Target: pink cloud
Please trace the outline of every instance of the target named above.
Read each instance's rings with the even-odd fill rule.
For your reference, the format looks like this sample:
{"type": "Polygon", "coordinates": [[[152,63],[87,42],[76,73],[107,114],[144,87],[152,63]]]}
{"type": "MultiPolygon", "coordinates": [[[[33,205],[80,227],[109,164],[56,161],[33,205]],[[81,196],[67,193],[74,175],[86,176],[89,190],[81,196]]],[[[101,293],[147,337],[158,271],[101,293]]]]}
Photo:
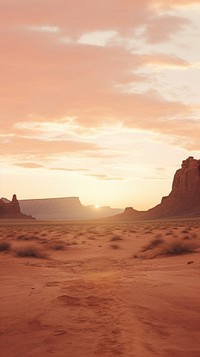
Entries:
{"type": "Polygon", "coordinates": [[[19,137],[15,137],[8,140],[2,141],[0,144],[0,156],[7,155],[12,155],[16,157],[26,155],[27,157],[31,155],[38,157],[44,157],[60,155],[77,153],[91,151],[101,149],[95,144],[85,142],[71,141],[48,141],[26,138],[19,137]]]}
{"type": "Polygon", "coordinates": [[[169,0],[171,1],[167,0],[155,0],[154,2],[161,7],[167,7],[169,8],[185,6],[187,7],[188,5],[192,6],[191,5],[199,4],[199,0],[169,0]]]}
{"type": "Polygon", "coordinates": [[[184,29],[190,22],[188,19],[180,17],[167,15],[163,15],[152,18],[148,21],[147,26],[145,32],[145,37],[146,41],[152,43],[156,43],[165,42],[169,40],[172,35],[173,37],[175,33],[184,29]]]}
{"type": "Polygon", "coordinates": [[[151,18],[157,15],[157,6],[167,6],[171,8],[179,6],[185,6],[198,3],[198,0],[161,0],[137,0],[133,1],[121,0],[116,2],[115,0],[101,0],[101,2],[97,2],[89,0],[75,0],[71,1],[61,0],[54,1],[54,0],[40,0],[37,4],[35,0],[24,1],[22,0],[9,0],[11,1],[2,0],[0,9],[2,16],[2,24],[8,27],[10,23],[17,25],[40,25],[59,26],[67,31],[67,33],[77,37],[81,33],[90,31],[101,30],[102,28],[107,30],[112,29],[127,32],[141,24],[146,24],[147,18],[151,18]]]}
{"type": "Polygon", "coordinates": [[[45,166],[37,163],[29,162],[18,162],[16,163],[15,164],[15,165],[23,168],[31,168],[33,169],[42,168],[45,166]]]}
{"type": "Polygon", "coordinates": [[[93,177],[99,180],[112,180],[114,181],[119,180],[123,180],[123,178],[121,177],[113,177],[106,174],[86,174],[86,176],[88,176],[93,177]]]}
{"type": "Polygon", "coordinates": [[[86,172],[90,170],[83,168],[71,168],[57,167],[53,167],[49,169],[52,170],[61,171],[76,172],[86,172]]]}
{"type": "MultiPolygon", "coordinates": [[[[188,20],[179,16],[171,15],[167,12],[161,15],[157,7],[162,6],[174,8],[180,5],[185,6],[197,3],[196,1],[149,1],[145,0],[135,1],[119,0],[116,5],[116,0],[104,0],[97,2],[89,0],[59,1],[52,0],[46,1],[42,0],[36,4],[35,0],[24,1],[16,0],[10,1],[1,1],[0,8],[2,29],[0,33],[1,59],[1,84],[0,93],[1,103],[0,110],[1,130],[16,134],[17,132],[13,125],[23,121],[33,121],[35,117],[39,121],[55,121],[66,116],[74,117],[77,124],[81,127],[97,127],[106,124],[120,123],[129,128],[138,128],[176,136],[187,138],[196,133],[197,125],[194,119],[190,121],[190,128],[180,118],[193,117],[193,107],[177,101],[166,100],[162,95],[152,91],[148,91],[141,93],[130,93],[119,91],[120,85],[126,86],[132,83],[148,83],[149,75],[139,74],[137,70],[149,66],[159,66],[187,68],[191,65],[184,59],[171,55],[150,53],[146,54],[139,54],[135,51],[130,52],[122,42],[120,46],[112,44],[106,47],[102,47],[77,44],[76,40],[86,32],[111,30],[115,31],[122,37],[134,37],[138,28],[143,27],[142,37],[152,44],[169,40],[172,36],[190,24],[188,20]],[[70,36],[74,42],[67,44],[60,41],[65,36],[70,36]],[[180,122],[184,129],[180,130],[180,122]]],[[[3,153],[19,153],[32,152],[56,153],[92,150],[98,150],[94,144],[74,142],[48,142],[18,137],[11,140],[10,148],[7,143],[1,144],[3,153]]]]}

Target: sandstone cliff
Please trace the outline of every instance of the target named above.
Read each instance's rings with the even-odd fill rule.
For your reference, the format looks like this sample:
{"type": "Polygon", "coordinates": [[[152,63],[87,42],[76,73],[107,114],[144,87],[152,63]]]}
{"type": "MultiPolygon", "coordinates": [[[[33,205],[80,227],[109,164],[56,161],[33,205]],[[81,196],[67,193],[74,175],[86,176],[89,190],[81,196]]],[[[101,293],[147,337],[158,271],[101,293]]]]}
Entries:
{"type": "Polygon", "coordinates": [[[0,201],[0,219],[27,219],[27,218],[31,219],[33,217],[22,214],[20,208],[19,203],[15,194],[14,194],[12,198],[12,201],[10,201],[5,198],[1,198],[0,201]]]}
{"type": "Polygon", "coordinates": [[[192,157],[190,157],[182,162],[181,168],[176,171],[173,181],[172,185],[172,189],[169,195],[162,198],[161,203],[154,207],[148,210],[143,212],[134,210],[129,207],[120,215],[115,216],[119,219],[130,220],[137,220],[166,218],[181,217],[191,217],[200,216],[200,160],[197,160],[192,157]]]}
{"type": "Polygon", "coordinates": [[[165,197],[163,197],[161,203],[155,207],[147,211],[146,214],[149,218],[181,216],[200,216],[200,160],[197,160],[192,157],[190,157],[183,161],[181,168],[176,171],[173,181],[172,185],[172,189],[169,195],[165,197]]]}

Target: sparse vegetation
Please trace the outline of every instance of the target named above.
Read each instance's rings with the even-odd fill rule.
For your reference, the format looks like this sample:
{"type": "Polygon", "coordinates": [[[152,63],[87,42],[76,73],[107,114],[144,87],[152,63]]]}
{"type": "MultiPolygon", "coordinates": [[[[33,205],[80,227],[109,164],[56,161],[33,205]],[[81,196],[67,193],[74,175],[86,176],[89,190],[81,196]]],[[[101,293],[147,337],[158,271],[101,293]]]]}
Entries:
{"type": "Polygon", "coordinates": [[[182,233],[188,233],[188,229],[185,229],[180,232],[182,233]]]}
{"type": "Polygon", "coordinates": [[[148,244],[143,247],[141,251],[144,252],[148,250],[151,250],[157,247],[163,243],[165,241],[161,238],[156,238],[152,240],[148,243],[148,244]]]}
{"type": "Polygon", "coordinates": [[[109,246],[113,249],[119,249],[120,247],[120,246],[116,244],[112,244],[109,246]]]}
{"type": "Polygon", "coordinates": [[[190,253],[194,251],[198,248],[198,245],[191,242],[189,242],[181,240],[173,240],[169,242],[165,242],[161,248],[159,255],[178,255],[183,254],[190,253]]]}
{"type": "Polygon", "coordinates": [[[9,242],[5,241],[1,240],[3,241],[0,241],[0,252],[5,252],[9,251],[11,246],[9,242]]]}
{"type": "Polygon", "coordinates": [[[123,240],[120,236],[116,235],[114,236],[109,240],[112,241],[118,241],[123,240]]]}
{"type": "Polygon", "coordinates": [[[141,251],[133,256],[134,258],[138,258],[149,259],[164,255],[167,256],[184,254],[191,253],[198,249],[199,247],[198,245],[190,241],[186,241],[182,239],[175,239],[168,241],[166,241],[160,238],[156,238],[151,241],[147,245],[143,247],[141,251]]]}
{"type": "Polygon", "coordinates": [[[66,246],[65,242],[61,241],[56,241],[58,242],[53,242],[49,245],[50,249],[57,250],[63,250],[67,247],[66,246]]]}
{"type": "Polygon", "coordinates": [[[38,240],[39,240],[39,237],[34,235],[29,235],[25,234],[27,235],[21,235],[17,236],[17,238],[15,239],[22,241],[38,240]]]}
{"type": "Polygon", "coordinates": [[[15,255],[19,257],[25,257],[42,258],[47,258],[47,254],[40,248],[34,245],[26,245],[21,247],[15,248],[15,255]]]}

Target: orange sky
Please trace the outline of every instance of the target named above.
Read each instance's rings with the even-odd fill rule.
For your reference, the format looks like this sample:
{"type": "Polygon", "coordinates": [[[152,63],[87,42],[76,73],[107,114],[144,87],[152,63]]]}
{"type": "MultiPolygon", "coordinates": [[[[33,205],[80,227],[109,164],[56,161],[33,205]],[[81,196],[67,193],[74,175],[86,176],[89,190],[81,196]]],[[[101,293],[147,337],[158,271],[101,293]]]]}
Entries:
{"type": "Polygon", "coordinates": [[[191,155],[200,159],[200,125],[199,110],[200,56],[199,34],[200,0],[104,0],[98,1],[82,0],[0,0],[0,44],[1,48],[0,67],[1,86],[0,91],[0,160],[1,164],[0,177],[0,195],[9,198],[15,192],[19,198],[30,198],[78,196],[83,204],[110,205],[114,207],[132,206],[137,209],[147,209],[160,202],[161,197],[169,193],[174,173],[180,166],[182,160],[191,155]]]}

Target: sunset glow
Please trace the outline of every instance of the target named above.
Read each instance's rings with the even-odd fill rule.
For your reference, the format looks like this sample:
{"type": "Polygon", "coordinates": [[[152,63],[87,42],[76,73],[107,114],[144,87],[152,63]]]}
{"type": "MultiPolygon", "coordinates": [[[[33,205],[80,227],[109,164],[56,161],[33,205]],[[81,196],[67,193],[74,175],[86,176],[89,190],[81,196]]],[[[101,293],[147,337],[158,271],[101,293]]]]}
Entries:
{"type": "Polygon", "coordinates": [[[147,209],[159,203],[162,197],[170,192],[174,171],[179,168],[181,162],[189,156],[200,158],[199,84],[200,80],[199,42],[200,24],[200,4],[198,0],[143,0],[139,1],[113,0],[92,1],[84,0],[43,0],[39,2],[35,0],[1,0],[0,5],[1,27],[0,31],[1,51],[0,69],[1,73],[0,114],[0,181],[1,195],[10,199],[15,192],[19,199],[34,198],[78,196],[83,205],[87,205],[121,207],[132,206],[136,209],[147,209]]]}

